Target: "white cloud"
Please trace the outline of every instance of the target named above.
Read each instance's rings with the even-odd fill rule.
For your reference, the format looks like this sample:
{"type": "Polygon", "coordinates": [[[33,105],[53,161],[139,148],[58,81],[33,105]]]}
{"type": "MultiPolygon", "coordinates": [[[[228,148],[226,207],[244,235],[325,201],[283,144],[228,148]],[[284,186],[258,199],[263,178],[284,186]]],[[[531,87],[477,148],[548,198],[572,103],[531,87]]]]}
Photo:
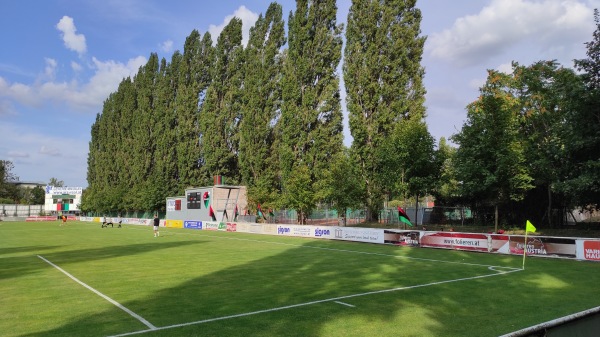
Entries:
{"type": "Polygon", "coordinates": [[[20,83],[16,83],[12,84],[8,83],[4,78],[0,78],[0,97],[6,97],[16,100],[20,102],[30,102],[31,96],[31,91],[32,93],[31,87],[20,83]]]}
{"type": "Polygon", "coordinates": [[[69,49],[77,52],[80,56],[84,54],[87,49],[85,36],[82,34],[77,34],[76,32],[77,30],[75,26],[72,18],[64,15],[56,26],[57,29],[62,32],[62,36],[65,46],[69,49]]]}
{"type": "Polygon", "coordinates": [[[0,158],[5,158],[12,161],[15,166],[14,172],[23,180],[30,181],[48,181],[53,176],[65,181],[68,186],[86,186],[86,176],[88,145],[89,140],[73,138],[67,132],[62,136],[50,136],[42,132],[32,131],[32,127],[0,122],[0,158]],[[60,161],[56,158],[60,156],[60,161]]]}
{"type": "Polygon", "coordinates": [[[168,40],[166,41],[165,41],[159,45],[160,49],[164,52],[171,52],[173,48],[173,42],[172,40],[168,40]]]}
{"type": "Polygon", "coordinates": [[[432,57],[445,60],[459,66],[463,66],[481,64],[486,60],[503,53],[519,43],[528,42],[527,48],[533,52],[560,52],[567,53],[575,46],[580,47],[583,42],[589,40],[594,27],[593,22],[593,9],[577,0],[493,0],[489,5],[481,10],[478,14],[461,17],[455,21],[452,27],[441,32],[432,34],[428,40],[426,48],[432,57]]]}
{"type": "Polygon", "coordinates": [[[10,151],[7,153],[9,157],[16,158],[27,158],[30,156],[29,153],[16,151],[10,151]]]}
{"type": "Polygon", "coordinates": [[[12,116],[17,115],[17,114],[11,102],[7,100],[0,100],[0,117],[5,116],[12,116]]]}
{"type": "Polygon", "coordinates": [[[474,78],[476,79],[471,79],[469,82],[469,88],[476,89],[478,90],[486,84],[487,78],[474,78]]]}
{"type": "Polygon", "coordinates": [[[44,155],[55,156],[61,156],[61,154],[58,148],[50,146],[42,145],[40,148],[39,153],[44,155]]]}
{"type": "Polygon", "coordinates": [[[29,77],[35,77],[35,74],[32,73],[28,71],[26,71],[17,66],[10,64],[0,63],[0,71],[12,74],[14,74],[29,77]]]}
{"type": "Polygon", "coordinates": [[[464,101],[464,98],[456,95],[452,88],[444,87],[435,87],[428,89],[426,96],[426,105],[428,108],[428,110],[441,109],[448,109],[461,110],[465,107],[468,102],[464,101]]]}
{"type": "Polygon", "coordinates": [[[46,78],[50,79],[54,79],[56,71],[57,64],[56,60],[55,60],[51,58],[45,58],[46,64],[45,71],[44,73],[46,78]]]}
{"type": "Polygon", "coordinates": [[[80,72],[83,68],[79,63],[72,61],[71,63],[71,67],[74,72],[80,72]]]}
{"type": "MultiPolygon", "coordinates": [[[[102,62],[94,57],[92,67],[95,72],[86,84],[81,84],[75,80],[68,82],[58,82],[51,80],[37,82],[32,84],[10,83],[0,77],[0,97],[7,97],[27,106],[39,106],[48,102],[64,103],[77,110],[93,110],[97,112],[102,103],[110,93],[116,90],[122,79],[128,76],[132,76],[138,72],[140,66],[144,65],[147,61],[145,57],[139,56],[130,60],[125,64],[111,60],[102,62]]],[[[46,74],[53,73],[51,61],[46,69],[46,74]]],[[[71,63],[72,67],[78,67],[71,63]]]]}
{"type": "Polygon", "coordinates": [[[246,46],[249,39],[249,32],[250,28],[254,25],[258,18],[258,14],[251,11],[242,5],[231,15],[226,16],[222,23],[217,26],[211,24],[208,30],[212,37],[213,41],[217,41],[219,35],[226,25],[235,17],[239,18],[242,22],[242,45],[246,46]]]}
{"type": "Polygon", "coordinates": [[[512,63],[503,63],[496,67],[496,71],[497,70],[500,72],[507,74],[512,74],[513,70],[512,65],[512,63]]]}
{"type": "Polygon", "coordinates": [[[135,75],[138,71],[140,67],[146,64],[147,60],[144,56],[140,56],[131,59],[125,64],[111,60],[103,62],[93,57],[93,61],[96,71],[87,84],[78,92],[73,93],[70,97],[69,102],[78,106],[86,106],[88,100],[95,103],[93,105],[101,105],[111,92],[117,90],[119,83],[126,77],[135,75]]]}

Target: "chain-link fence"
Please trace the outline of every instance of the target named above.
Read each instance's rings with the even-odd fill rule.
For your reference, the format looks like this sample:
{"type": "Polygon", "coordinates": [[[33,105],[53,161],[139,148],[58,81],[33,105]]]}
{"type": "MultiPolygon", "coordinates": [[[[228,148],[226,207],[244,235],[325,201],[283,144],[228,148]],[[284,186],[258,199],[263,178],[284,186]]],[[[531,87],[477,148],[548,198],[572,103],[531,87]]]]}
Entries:
{"type": "MultiPolygon", "coordinates": [[[[297,211],[288,209],[282,210],[276,210],[271,213],[264,212],[264,217],[260,218],[255,214],[238,216],[237,221],[246,222],[259,222],[289,224],[296,224],[303,223],[309,225],[355,225],[366,221],[366,210],[362,209],[356,210],[348,210],[343,218],[338,213],[335,209],[324,207],[316,209],[302,221],[297,211]]],[[[413,224],[418,226],[425,225],[463,225],[467,222],[472,221],[472,213],[470,209],[462,207],[426,207],[417,209],[408,207],[404,209],[413,224]]],[[[380,211],[378,215],[379,223],[392,225],[405,226],[400,222],[397,208],[385,208],[380,211]]]]}
{"type": "MultiPolygon", "coordinates": [[[[433,207],[425,207],[417,209],[413,207],[403,208],[409,217],[414,226],[429,225],[444,225],[448,224],[457,225],[464,225],[466,221],[472,220],[472,213],[469,208],[461,207],[444,207],[437,206],[433,207]]],[[[385,208],[379,212],[379,223],[403,226],[400,220],[397,208],[385,208]]]]}
{"type": "Polygon", "coordinates": [[[340,217],[336,209],[326,207],[314,209],[312,213],[304,218],[306,219],[300,219],[299,213],[295,210],[288,209],[280,210],[275,210],[271,212],[264,212],[264,217],[260,218],[255,214],[249,215],[239,215],[236,221],[247,222],[260,222],[284,224],[298,224],[303,223],[309,225],[346,225],[357,224],[365,221],[365,210],[348,210],[345,217],[340,217]]]}

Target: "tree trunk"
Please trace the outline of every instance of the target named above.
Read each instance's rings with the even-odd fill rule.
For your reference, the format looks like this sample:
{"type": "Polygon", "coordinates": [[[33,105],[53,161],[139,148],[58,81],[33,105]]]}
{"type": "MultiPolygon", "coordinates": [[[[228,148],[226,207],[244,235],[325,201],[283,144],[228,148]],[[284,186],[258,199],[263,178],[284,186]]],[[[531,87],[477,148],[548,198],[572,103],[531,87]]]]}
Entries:
{"type": "Polygon", "coordinates": [[[416,196],[415,213],[415,227],[418,227],[418,205],[419,199],[419,195],[417,192],[416,196]]]}
{"type": "Polygon", "coordinates": [[[499,219],[498,212],[498,204],[496,204],[495,207],[495,224],[494,233],[497,233],[498,231],[498,217],[499,219]]]}
{"type": "Polygon", "coordinates": [[[551,188],[549,183],[548,186],[548,190],[547,188],[548,196],[548,220],[549,228],[553,228],[552,213],[552,201],[551,188]]]}

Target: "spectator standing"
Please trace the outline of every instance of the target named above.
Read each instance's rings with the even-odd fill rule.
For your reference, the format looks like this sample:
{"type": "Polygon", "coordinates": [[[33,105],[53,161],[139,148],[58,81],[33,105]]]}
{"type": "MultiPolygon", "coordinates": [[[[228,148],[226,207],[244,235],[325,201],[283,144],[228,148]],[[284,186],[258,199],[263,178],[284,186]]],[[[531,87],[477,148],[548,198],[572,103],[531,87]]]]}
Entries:
{"type": "Polygon", "coordinates": [[[153,222],[154,232],[154,237],[158,237],[159,235],[159,230],[160,218],[159,220],[157,213],[156,215],[155,213],[153,222]]]}

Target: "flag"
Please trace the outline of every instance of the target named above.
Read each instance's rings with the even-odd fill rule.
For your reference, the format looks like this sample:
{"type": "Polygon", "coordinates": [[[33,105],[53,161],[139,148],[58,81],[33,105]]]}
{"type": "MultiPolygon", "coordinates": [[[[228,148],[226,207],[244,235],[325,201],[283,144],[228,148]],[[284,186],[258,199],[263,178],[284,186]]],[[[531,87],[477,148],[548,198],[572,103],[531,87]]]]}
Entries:
{"type": "Polygon", "coordinates": [[[526,232],[530,232],[535,233],[536,231],[536,229],[532,223],[528,220],[527,219],[526,226],[526,232]]]}
{"type": "Polygon", "coordinates": [[[263,213],[261,207],[259,203],[257,206],[257,215],[261,218],[265,219],[266,221],[266,218],[263,213]]]}
{"type": "Polygon", "coordinates": [[[207,191],[205,191],[203,195],[203,200],[206,208],[207,206],[208,208],[208,206],[210,202],[210,193],[207,191]]]}
{"type": "Polygon", "coordinates": [[[398,215],[399,221],[404,223],[412,227],[414,225],[410,222],[410,218],[409,217],[403,209],[399,206],[398,207],[398,215]]]}
{"type": "Polygon", "coordinates": [[[216,217],[212,207],[212,205],[210,205],[209,208],[209,216],[211,216],[212,220],[215,221],[216,221],[216,217]]]}
{"type": "Polygon", "coordinates": [[[528,220],[526,222],[526,226],[524,242],[523,257],[523,261],[522,268],[524,271],[525,267],[525,259],[527,252],[527,247],[528,241],[527,236],[528,232],[536,233],[536,229],[534,225],[528,220]]]}

